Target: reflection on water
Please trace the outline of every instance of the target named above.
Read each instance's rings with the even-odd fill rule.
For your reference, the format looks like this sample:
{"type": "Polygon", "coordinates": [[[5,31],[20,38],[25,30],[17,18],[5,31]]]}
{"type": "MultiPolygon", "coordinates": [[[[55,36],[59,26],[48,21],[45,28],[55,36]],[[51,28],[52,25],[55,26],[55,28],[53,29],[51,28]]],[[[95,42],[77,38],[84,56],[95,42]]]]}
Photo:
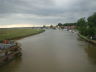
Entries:
{"type": "Polygon", "coordinates": [[[88,55],[89,59],[91,63],[96,65],[96,45],[90,44],[88,44],[85,49],[88,55]]]}
{"type": "Polygon", "coordinates": [[[77,40],[83,43],[84,44],[79,45],[82,46],[84,46],[86,54],[87,54],[89,62],[94,65],[96,65],[96,45],[89,43],[88,43],[81,38],[77,36],[77,40]]]}
{"type": "Polygon", "coordinates": [[[77,37],[77,35],[67,31],[53,30],[49,30],[41,34],[34,36],[29,37],[18,41],[19,42],[23,45],[21,46],[23,51],[22,51],[23,53],[22,58],[19,58],[13,61],[7,65],[0,68],[0,72],[96,72],[96,46],[95,46],[91,44],[86,43],[88,42],[83,41],[77,37]]]}
{"type": "Polygon", "coordinates": [[[10,62],[7,64],[1,67],[0,68],[0,72],[14,72],[18,70],[15,70],[19,68],[22,61],[22,57],[19,57],[15,59],[11,62],[10,62]]]}

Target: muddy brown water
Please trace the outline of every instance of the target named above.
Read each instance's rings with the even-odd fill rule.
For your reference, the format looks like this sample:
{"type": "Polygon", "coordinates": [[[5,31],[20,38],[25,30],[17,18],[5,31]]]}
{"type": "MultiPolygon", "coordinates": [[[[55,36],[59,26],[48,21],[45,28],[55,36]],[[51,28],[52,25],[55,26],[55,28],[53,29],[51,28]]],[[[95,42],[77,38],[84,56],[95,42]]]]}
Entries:
{"type": "Polygon", "coordinates": [[[31,36],[17,41],[20,42],[22,45],[22,53],[23,53],[22,57],[16,59],[6,65],[2,67],[0,67],[0,72],[96,72],[96,46],[93,45],[86,42],[81,39],[74,33],[68,32],[69,31],[52,30],[48,30],[43,33],[33,36],[31,36]]]}

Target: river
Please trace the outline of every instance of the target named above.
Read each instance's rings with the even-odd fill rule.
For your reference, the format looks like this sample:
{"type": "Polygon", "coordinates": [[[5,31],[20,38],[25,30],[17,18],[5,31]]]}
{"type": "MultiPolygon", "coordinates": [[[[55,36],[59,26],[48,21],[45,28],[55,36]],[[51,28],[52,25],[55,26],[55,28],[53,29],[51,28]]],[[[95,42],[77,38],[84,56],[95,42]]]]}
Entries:
{"type": "Polygon", "coordinates": [[[4,66],[0,68],[0,72],[96,72],[96,46],[93,45],[86,42],[81,39],[74,33],[68,32],[70,31],[53,30],[46,30],[45,32],[40,34],[24,38],[25,39],[18,40],[19,43],[21,43],[22,53],[23,53],[22,57],[16,59],[4,66]]]}

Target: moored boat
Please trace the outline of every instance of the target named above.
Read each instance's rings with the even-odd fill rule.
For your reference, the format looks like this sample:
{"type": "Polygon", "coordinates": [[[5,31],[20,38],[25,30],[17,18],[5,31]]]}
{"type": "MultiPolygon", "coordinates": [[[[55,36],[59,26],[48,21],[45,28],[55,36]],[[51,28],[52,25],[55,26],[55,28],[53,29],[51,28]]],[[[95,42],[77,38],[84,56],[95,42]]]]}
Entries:
{"type": "Polygon", "coordinates": [[[7,63],[17,57],[22,55],[21,51],[20,44],[12,40],[5,40],[1,43],[0,44],[0,66],[1,66],[7,63]]]}

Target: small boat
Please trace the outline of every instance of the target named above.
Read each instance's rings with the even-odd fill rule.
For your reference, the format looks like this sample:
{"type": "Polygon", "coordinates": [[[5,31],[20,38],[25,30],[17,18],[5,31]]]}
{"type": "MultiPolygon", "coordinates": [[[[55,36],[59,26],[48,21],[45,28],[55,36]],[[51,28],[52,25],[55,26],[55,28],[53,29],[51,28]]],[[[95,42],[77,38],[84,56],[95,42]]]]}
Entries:
{"type": "Polygon", "coordinates": [[[17,57],[22,55],[21,51],[20,44],[12,40],[5,40],[1,43],[0,44],[0,66],[1,66],[7,63],[17,57]]]}

